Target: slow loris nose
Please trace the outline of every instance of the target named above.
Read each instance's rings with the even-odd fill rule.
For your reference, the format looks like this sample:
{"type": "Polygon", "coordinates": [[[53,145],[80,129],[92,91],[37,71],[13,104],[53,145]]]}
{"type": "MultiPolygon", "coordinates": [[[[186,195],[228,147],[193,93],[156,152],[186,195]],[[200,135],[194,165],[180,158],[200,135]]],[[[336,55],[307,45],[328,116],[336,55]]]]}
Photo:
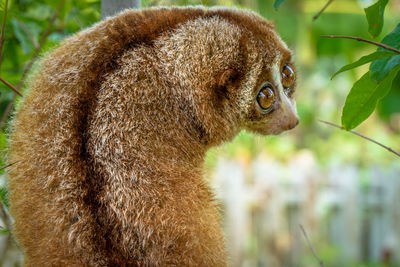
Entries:
{"type": "Polygon", "coordinates": [[[284,92],[280,92],[281,101],[283,117],[283,121],[285,125],[285,126],[282,127],[286,130],[288,130],[292,129],[298,125],[299,121],[299,117],[297,113],[296,103],[295,100],[289,98],[284,92]]]}
{"type": "Polygon", "coordinates": [[[298,116],[293,116],[293,118],[289,119],[287,126],[285,130],[289,130],[294,128],[299,124],[299,120],[298,116]]]}

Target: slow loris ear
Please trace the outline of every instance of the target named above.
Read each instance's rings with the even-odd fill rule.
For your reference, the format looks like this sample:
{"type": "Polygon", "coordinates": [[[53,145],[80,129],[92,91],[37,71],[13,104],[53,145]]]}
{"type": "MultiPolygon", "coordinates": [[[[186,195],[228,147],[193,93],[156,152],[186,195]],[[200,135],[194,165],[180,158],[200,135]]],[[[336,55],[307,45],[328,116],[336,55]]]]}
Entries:
{"type": "Polygon", "coordinates": [[[238,69],[233,67],[222,71],[218,78],[217,79],[217,86],[220,87],[224,87],[232,85],[234,85],[236,81],[240,78],[240,72],[237,70],[238,69]]]}
{"type": "Polygon", "coordinates": [[[202,90],[197,90],[194,96],[195,117],[194,121],[195,129],[198,130],[201,141],[207,143],[211,140],[215,140],[222,141],[232,130],[230,115],[234,112],[230,110],[236,106],[231,104],[235,102],[234,99],[239,92],[238,88],[242,75],[238,68],[226,68],[218,72],[217,72],[212,81],[208,86],[202,90]]]}
{"type": "Polygon", "coordinates": [[[233,89],[233,88],[237,88],[240,82],[242,75],[241,70],[237,67],[231,67],[231,68],[221,71],[216,80],[216,89],[215,87],[216,100],[219,101],[223,100],[223,97],[228,97],[231,92],[229,91],[233,89]]]}

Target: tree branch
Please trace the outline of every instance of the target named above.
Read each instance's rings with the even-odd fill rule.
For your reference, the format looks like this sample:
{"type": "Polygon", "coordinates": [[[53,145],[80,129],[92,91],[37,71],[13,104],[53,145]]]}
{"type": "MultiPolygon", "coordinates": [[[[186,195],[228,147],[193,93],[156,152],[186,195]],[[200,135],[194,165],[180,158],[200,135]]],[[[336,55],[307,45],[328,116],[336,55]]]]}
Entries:
{"type": "Polygon", "coordinates": [[[323,262],[318,256],[315,249],[312,244],[304,228],[300,223],[299,225],[300,229],[301,229],[303,234],[305,237],[312,252],[314,256],[318,262],[321,267],[324,267],[324,263],[323,262]]]}
{"type": "Polygon", "coordinates": [[[313,21],[315,21],[325,10],[334,0],[329,0],[317,14],[313,16],[313,21]]]}
{"type": "Polygon", "coordinates": [[[7,13],[8,5],[8,0],[6,0],[5,3],[4,7],[4,11],[2,23],[1,27],[0,44],[0,70],[1,72],[2,55],[2,51],[4,40],[5,25],[7,13]]]}
{"type": "Polygon", "coordinates": [[[381,47],[394,52],[400,54],[400,50],[394,48],[385,44],[362,38],[358,37],[341,35],[322,35],[319,37],[334,38],[344,38],[351,39],[359,41],[368,43],[373,44],[377,46],[381,47]]]}
{"type": "Polygon", "coordinates": [[[391,148],[371,138],[365,136],[361,134],[351,130],[348,130],[344,129],[344,127],[338,125],[327,121],[322,120],[318,120],[322,123],[338,128],[346,131],[356,135],[360,137],[376,144],[384,148],[390,152],[400,157],[400,153],[399,153],[395,151],[391,148]]]}
{"type": "Polygon", "coordinates": [[[16,88],[12,85],[2,78],[0,76],[0,81],[10,88],[11,89],[16,93],[22,97],[23,97],[22,93],[16,88]]]}

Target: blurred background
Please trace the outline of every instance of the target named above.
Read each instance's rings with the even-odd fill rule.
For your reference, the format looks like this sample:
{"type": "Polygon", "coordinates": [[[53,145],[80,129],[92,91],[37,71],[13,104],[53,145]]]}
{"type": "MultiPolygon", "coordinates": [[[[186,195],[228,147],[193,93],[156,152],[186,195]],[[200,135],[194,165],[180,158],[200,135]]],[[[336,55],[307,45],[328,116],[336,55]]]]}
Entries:
{"type": "MultiPolygon", "coordinates": [[[[317,20],[312,21],[312,17],[326,4],[325,0],[287,0],[277,11],[273,7],[273,0],[142,0],[142,7],[180,5],[222,5],[250,9],[275,22],[278,31],[294,52],[299,73],[299,80],[296,96],[301,123],[297,128],[279,136],[264,137],[242,132],[233,142],[211,150],[207,155],[205,175],[214,188],[222,206],[223,225],[226,233],[228,249],[232,266],[320,266],[306,238],[310,240],[318,256],[326,266],[400,266],[400,159],[378,146],[344,131],[322,124],[317,120],[325,120],[340,124],[341,111],[347,94],[355,81],[368,70],[368,65],[341,74],[331,81],[330,76],[342,66],[376,50],[372,45],[351,40],[320,38],[321,34],[351,35],[370,39],[367,23],[363,9],[376,1],[369,0],[335,0],[317,20]],[[304,228],[306,235],[301,231],[300,225],[304,228]]],[[[0,77],[25,91],[21,79],[27,81],[24,73],[38,53],[43,54],[68,36],[95,23],[101,19],[99,0],[9,0],[6,21],[2,63],[0,77]]],[[[394,80],[395,88],[380,103],[376,112],[355,130],[389,146],[400,152],[400,75],[394,80]]],[[[7,173],[0,170],[0,199],[4,206],[0,210],[0,266],[20,266],[23,257],[8,230],[12,222],[7,210],[7,173]]],[[[13,103],[20,99],[7,87],[0,83],[0,147],[1,153],[0,166],[4,166],[7,142],[7,128],[13,103]]],[[[400,0],[391,0],[386,8],[384,29],[376,41],[380,40],[400,23],[400,0]]],[[[4,16],[5,0],[0,0],[1,21],[4,16]]]]}

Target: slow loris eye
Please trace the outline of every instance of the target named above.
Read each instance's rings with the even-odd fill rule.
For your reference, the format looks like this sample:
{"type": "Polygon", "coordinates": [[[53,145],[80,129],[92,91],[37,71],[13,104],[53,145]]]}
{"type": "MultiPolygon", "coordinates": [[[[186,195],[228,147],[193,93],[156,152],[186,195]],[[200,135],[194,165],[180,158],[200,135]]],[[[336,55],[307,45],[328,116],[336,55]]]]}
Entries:
{"type": "Polygon", "coordinates": [[[285,65],[283,68],[281,75],[282,75],[282,85],[283,85],[285,89],[290,87],[293,86],[295,78],[295,75],[292,69],[289,65],[285,65]]]}
{"type": "Polygon", "coordinates": [[[259,92],[257,96],[257,101],[260,107],[265,111],[269,111],[269,110],[272,106],[274,102],[274,93],[272,89],[269,85],[265,86],[259,91],[259,92]]]}

